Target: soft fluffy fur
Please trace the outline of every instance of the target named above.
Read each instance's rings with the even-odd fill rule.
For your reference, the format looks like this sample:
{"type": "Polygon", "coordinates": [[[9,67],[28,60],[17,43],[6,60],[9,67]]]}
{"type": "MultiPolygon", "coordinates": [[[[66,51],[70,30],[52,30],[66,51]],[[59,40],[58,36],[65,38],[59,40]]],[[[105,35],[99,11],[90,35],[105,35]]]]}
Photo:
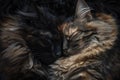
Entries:
{"type": "Polygon", "coordinates": [[[0,23],[0,72],[2,76],[3,80],[27,80],[25,79],[34,80],[35,77],[36,79],[37,80],[45,80],[48,78],[47,73],[48,72],[44,69],[46,68],[48,64],[50,64],[56,60],[61,54],[61,37],[56,26],[58,24],[54,16],[50,13],[49,9],[45,7],[41,7],[35,0],[8,0],[0,0],[0,18],[1,16],[0,23]]]}
{"type": "Polygon", "coordinates": [[[107,14],[101,13],[91,15],[90,10],[90,9],[87,5],[83,0],[78,0],[78,4],[76,8],[76,13],[75,17],[71,19],[71,18],[60,26],[60,30],[61,30],[64,36],[63,48],[65,57],[63,57],[57,60],[54,64],[50,65],[51,69],[50,70],[50,80],[116,80],[115,78],[119,77],[120,69],[120,63],[119,40],[118,26],[116,22],[117,22],[112,16],[107,14]]]}

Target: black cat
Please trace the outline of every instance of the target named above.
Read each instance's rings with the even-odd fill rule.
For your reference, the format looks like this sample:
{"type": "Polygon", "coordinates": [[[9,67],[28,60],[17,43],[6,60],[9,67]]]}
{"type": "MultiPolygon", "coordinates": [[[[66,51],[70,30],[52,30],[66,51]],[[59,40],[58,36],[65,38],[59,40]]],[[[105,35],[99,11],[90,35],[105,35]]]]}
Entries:
{"type": "Polygon", "coordinates": [[[50,9],[44,6],[39,5],[35,0],[8,0],[0,0],[0,18],[1,16],[0,23],[0,72],[3,77],[6,80],[25,80],[27,79],[32,80],[36,79],[37,80],[45,80],[49,77],[48,76],[46,69],[48,65],[54,62],[57,58],[61,56],[61,47],[62,43],[61,39],[62,39],[60,34],[56,26],[59,24],[59,21],[57,21],[55,16],[51,14],[51,13],[50,9]]]}

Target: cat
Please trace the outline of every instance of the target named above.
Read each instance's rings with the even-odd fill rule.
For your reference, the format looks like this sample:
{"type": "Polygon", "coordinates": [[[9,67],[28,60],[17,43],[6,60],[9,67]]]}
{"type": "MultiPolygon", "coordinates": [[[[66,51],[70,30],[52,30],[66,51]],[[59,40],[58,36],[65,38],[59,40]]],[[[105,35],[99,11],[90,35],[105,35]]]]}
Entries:
{"type": "Polygon", "coordinates": [[[50,10],[46,7],[42,7],[35,2],[35,0],[8,0],[0,0],[0,18],[1,16],[0,23],[0,73],[2,76],[3,80],[27,80],[25,79],[34,80],[36,77],[36,80],[46,80],[48,75],[47,76],[46,66],[54,62],[61,54],[61,37],[56,26],[58,23],[54,21],[57,21],[54,15],[51,14],[50,10]]]}
{"type": "Polygon", "coordinates": [[[67,19],[60,27],[59,25],[59,29],[63,35],[64,39],[63,40],[63,54],[64,56],[59,59],[53,64],[50,65],[49,72],[49,80],[116,80],[115,77],[119,77],[120,71],[120,55],[119,48],[120,50],[119,41],[119,33],[118,29],[119,25],[117,25],[117,22],[115,18],[111,15],[103,13],[97,13],[95,14],[91,13],[91,9],[90,8],[84,0],[78,0],[76,9],[75,16],[67,19]]]}

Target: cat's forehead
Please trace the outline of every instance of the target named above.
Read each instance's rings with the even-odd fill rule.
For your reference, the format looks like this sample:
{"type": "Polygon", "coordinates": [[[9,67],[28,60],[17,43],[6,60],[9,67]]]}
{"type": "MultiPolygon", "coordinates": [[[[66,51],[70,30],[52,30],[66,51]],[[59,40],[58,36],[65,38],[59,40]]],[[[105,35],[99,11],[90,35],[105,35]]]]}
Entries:
{"type": "Polygon", "coordinates": [[[40,35],[45,36],[47,36],[51,38],[53,37],[52,33],[49,31],[42,30],[44,31],[42,31],[41,29],[40,34],[40,35]]]}
{"type": "Polygon", "coordinates": [[[82,28],[84,26],[77,22],[66,22],[59,27],[61,32],[62,32],[64,36],[69,36],[73,34],[74,33],[75,33],[80,30],[84,30],[79,28],[82,28]]]}
{"type": "Polygon", "coordinates": [[[57,35],[57,37],[60,36],[58,30],[56,29],[43,29],[39,30],[39,32],[41,37],[51,38],[55,38],[57,35]]]}

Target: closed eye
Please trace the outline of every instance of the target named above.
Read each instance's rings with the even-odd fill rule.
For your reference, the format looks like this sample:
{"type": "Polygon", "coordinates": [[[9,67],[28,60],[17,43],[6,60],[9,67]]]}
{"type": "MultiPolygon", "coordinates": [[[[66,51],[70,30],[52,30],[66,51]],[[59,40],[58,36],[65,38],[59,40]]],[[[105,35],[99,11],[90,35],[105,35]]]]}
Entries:
{"type": "Polygon", "coordinates": [[[88,39],[92,36],[96,34],[96,33],[91,32],[87,32],[83,38],[84,39],[88,38],[88,39]]]}

